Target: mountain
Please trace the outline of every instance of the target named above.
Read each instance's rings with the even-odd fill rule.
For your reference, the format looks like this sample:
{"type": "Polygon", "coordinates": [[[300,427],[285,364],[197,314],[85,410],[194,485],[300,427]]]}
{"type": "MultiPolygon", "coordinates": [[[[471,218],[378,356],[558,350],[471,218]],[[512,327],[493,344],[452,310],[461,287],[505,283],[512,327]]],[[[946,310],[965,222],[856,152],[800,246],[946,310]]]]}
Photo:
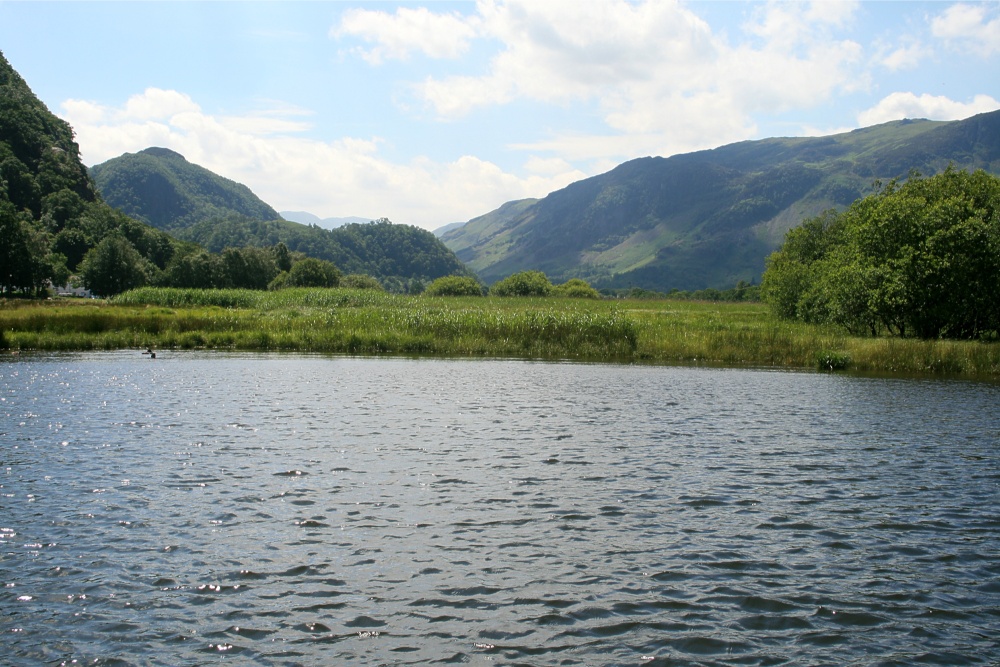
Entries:
{"type": "Polygon", "coordinates": [[[356,216],[341,217],[321,218],[311,213],[303,211],[281,211],[280,216],[285,220],[307,225],[315,225],[327,229],[334,229],[349,224],[363,224],[371,221],[375,218],[368,218],[356,216]]]}
{"type": "Polygon", "coordinates": [[[577,182],[542,199],[513,201],[441,236],[442,241],[488,284],[523,269],[541,269],[556,282],[579,276],[602,288],[638,287],[660,291],[731,287],[739,281],[759,281],[767,255],[779,246],[788,229],[828,208],[842,208],[872,191],[874,182],[906,177],[913,169],[930,176],[949,166],[1000,173],[1000,110],[959,121],[902,120],[830,136],[814,138],[777,138],[743,142],[668,158],[650,157],[629,161],[607,173],[577,182]]]}
{"type": "Polygon", "coordinates": [[[126,238],[145,262],[163,268],[179,246],[165,234],[115,211],[102,201],[83,163],[70,126],[56,116],[37,98],[23,79],[0,52],[0,290],[7,293],[41,291],[49,280],[61,286],[77,268],[85,254],[110,236],[126,238]]]}
{"type": "Polygon", "coordinates": [[[155,147],[115,158],[92,168],[91,172],[104,199],[125,212],[170,232],[176,238],[195,243],[212,252],[222,252],[225,248],[268,247],[283,243],[293,252],[334,262],[342,272],[366,274],[377,278],[390,288],[399,290],[412,280],[425,281],[452,274],[473,275],[454,254],[430,232],[406,225],[395,225],[385,220],[370,222],[361,218],[333,229],[323,229],[319,218],[307,213],[289,213],[305,220],[307,224],[288,220],[254,195],[246,186],[224,178],[168,149],[155,147]]]}
{"type": "Polygon", "coordinates": [[[249,188],[187,161],[182,155],[165,148],[151,147],[136,153],[128,153],[92,167],[90,172],[105,201],[132,217],[143,221],[155,227],[169,231],[181,229],[206,219],[236,214],[258,220],[272,220],[280,217],[276,211],[253,194],[249,188]]]}
{"type": "Polygon", "coordinates": [[[453,223],[447,224],[432,230],[434,235],[440,238],[440,237],[449,232],[459,228],[465,224],[465,222],[457,222],[453,223]]]}

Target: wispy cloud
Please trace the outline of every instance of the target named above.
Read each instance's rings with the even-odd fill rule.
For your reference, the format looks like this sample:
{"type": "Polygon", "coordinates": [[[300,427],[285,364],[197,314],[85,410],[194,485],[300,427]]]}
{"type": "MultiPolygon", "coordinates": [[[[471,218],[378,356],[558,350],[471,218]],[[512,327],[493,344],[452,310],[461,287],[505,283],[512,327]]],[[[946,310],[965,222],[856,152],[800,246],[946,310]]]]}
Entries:
{"type": "Polygon", "coordinates": [[[359,48],[355,51],[369,63],[376,65],[391,59],[408,59],[415,51],[432,58],[457,58],[468,50],[470,42],[476,35],[476,20],[467,18],[455,13],[437,14],[424,7],[414,8],[402,7],[391,13],[358,8],[349,10],[344,13],[338,25],[330,30],[333,37],[352,36],[357,37],[374,46],[367,48],[359,48]]]}

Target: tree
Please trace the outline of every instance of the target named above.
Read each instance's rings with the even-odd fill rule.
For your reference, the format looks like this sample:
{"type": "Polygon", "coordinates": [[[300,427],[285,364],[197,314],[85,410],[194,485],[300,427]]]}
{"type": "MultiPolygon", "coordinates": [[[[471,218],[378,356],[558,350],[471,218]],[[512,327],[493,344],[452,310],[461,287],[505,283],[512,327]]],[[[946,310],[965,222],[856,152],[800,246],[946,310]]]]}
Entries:
{"type": "Polygon", "coordinates": [[[490,290],[490,294],[503,297],[512,296],[547,296],[553,291],[553,286],[545,274],[540,271],[523,271],[514,274],[494,284],[490,290]]]}
{"type": "Polygon", "coordinates": [[[288,282],[289,286],[308,287],[337,287],[340,281],[340,271],[330,262],[314,258],[306,258],[295,263],[289,272],[288,282]]]}
{"type": "Polygon", "coordinates": [[[280,272],[285,272],[290,271],[293,263],[290,251],[284,242],[280,242],[272,248],[275,263],[280,272]]]}
{"type": "Polygon", "coordinates": [[[110,296],[139,287],[147,283],[153,270],[152,265],[144,259],[130,242],[119,234],[111,234],[86,254],[80,266],[79,272],[85,287],[98,296],[110,296]]]}
{"type": "Polygon", "coordinates": [[[880,329],[900,336],[974,338],[1000,334],[1000,179],[983,171],[972,173],[951,169],[928,179],[913,174],[905,184],[894,182],[850,206],[843,214],[829,213],[789,232],[781,249],[769,258],[762,285],[762,294],[780,317],[839,324],[854,333],[877,333],[880,329]]]}
{"type": "Polygon", "coordinates": [[[424,290],[424,294],[430,296],[483,296],[482,286],[473,278],[465,276],[445,276],[435,280],[424,290]]]}
{"type": "Polygon", "coordinates": [[[205,289],[225,287],[228,283],[226,268],[221,255],[201,251],[177,257],[170,263],[164,272],[161,283],[166,286],[184,288],[198,288],[205,289]]]}
{"type": "Polygon", "coordinates": [[[252,247],[227,248],[222,252],[222,257],[227,283],[229,287],[262,290],[267,289],[270,282],[278,275],[279,271],[270,251],[262,248],[252,247]]]}

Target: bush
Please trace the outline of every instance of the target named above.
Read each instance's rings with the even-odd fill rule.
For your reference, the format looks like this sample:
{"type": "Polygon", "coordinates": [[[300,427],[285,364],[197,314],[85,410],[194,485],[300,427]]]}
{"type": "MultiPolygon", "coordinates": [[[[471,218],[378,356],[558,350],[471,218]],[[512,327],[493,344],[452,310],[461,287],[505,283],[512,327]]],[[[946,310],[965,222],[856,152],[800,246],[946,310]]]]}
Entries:
{"type": "Polygon", "coordinates": [[[292,286],[289,282],[289,271],[281,271],[268,285],[268,290],[278,290],[287,288],[292,286]]]}
{"type": "Polygon", "coordinates": [[[288,286],[305,287],[337,287],[340,281],[341,273],[331,262],[314,258],[306,258],[295,263],[289,272],[288,279],[288,286]]]}
{"type": "Polygon", "coordinates": [[[340,286],[345,288],[362,289],[368,289],[380,291],[384,291],[383,287],[378,280],[371,276],[362,274],[349,274],[340,279],[340,286]]]}
{"type": "Polygon", "coordinates": [[[601,299],[600,293],[585,281],[579,278],[575,278],[553,288],[553,295],[569,298],[601,299]]]}
{"type": "Polygon", "coordinates": [[[846,354],[834,351],[824,350],[817,354],[817,368],[820,370],[844,370],[850,365],[850,357],[846,354]]]}
{"type": "Polygon", "coordinates": [[[552,293],[553,287],[546,275],[540,271],[523,271],[514,274],[494,284],[490,291],[492,295],[503,297],[516,296],[547,296],[552,293]]]}
{"type": "Polygon", "coordinates": [[[460,276],[445,276],[435,280],[425,289],[424,294],[431,296],[483,296],[482,287],[476,279],[470,277],[460,276]]]}

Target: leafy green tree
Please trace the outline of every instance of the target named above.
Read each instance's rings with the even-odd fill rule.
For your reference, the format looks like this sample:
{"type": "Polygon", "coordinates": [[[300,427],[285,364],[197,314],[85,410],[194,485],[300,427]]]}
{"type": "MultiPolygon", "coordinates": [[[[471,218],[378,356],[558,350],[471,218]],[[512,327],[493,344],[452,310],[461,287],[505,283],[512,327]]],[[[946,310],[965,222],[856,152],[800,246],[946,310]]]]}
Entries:
{"type": "Polygon", "coordinates": [[[163,285],[171,287],[208,289],[225,287],[228,283],[228,278],[222,256],[202,251],[190,253],[174,258],[163,273],[162,280],[163,285]]]}
{"type": "Polygon", "coordinates": [[[98,296],[110,296],[139,287],[149,282],[154,267],[144,259],[130,242],[118,233],[105,238],[86,255],[81,263],[79,273],[85,287],[98,296]]]}
{"type": "Polygon", "coordinates": [[[514,296],[547,296],[551,294],[553,287],[547,276],[542,271],[523,271],[514,274],[495,283],[490,290],[490,294],[503,297],[514,296]]]}
{"type": "Polygon", "coordinates": [[[290,286],[305,287],[337,287],[340,281],[341,273],[331,262],[314,258],[306,258],[295,263],[289,272],[288,282],[290,286]]]}
{"type": "Polygon", "coordinates": [[[227,248],[223,251],[222,256],[228,286],[238,288],[265,290],[274,278],[278,275],[279,271],[271,253],[263,248],[246,247],[242,248],[227,248]]]}
{"type": "Polygon", "coordinates": [[[973,338],[1000,334],[1000,179],[983,171],[972,173],[950,169],[929,179],[914,175],[904,184],[893,182],[854,204],[841,214],[829,213],[789,232],[781,249],[769,258],[762,285],[762,294],[781,317],[839,324],[854,333],[887,332],[901,336],[973,338]]]}
{"type": "Polygon", "coordinates": [[[15,291],[31,288],[34,284],[34,259],[30,249],[30,228],[25,219],[25,215],[18,212],[10,202],[0,200],[0,279],[4,293],[11,294],[15,291]]]}
{"type": "Polygon", "coordinates": [[[284,242],[279,242],[271,249],[274,256],[275,263],[279,271],[285,272],[290,271],[293,263],[291,254],[284,242]]]}
{"type": "Polygon", "coordinates": [[[79,228],[67,226],[57,233],[53,239],[52,244],[52,250],[63,255],[67,266],[71,271],[75,270],[90,247],[88,240],[84,233],[79,228]]]}

